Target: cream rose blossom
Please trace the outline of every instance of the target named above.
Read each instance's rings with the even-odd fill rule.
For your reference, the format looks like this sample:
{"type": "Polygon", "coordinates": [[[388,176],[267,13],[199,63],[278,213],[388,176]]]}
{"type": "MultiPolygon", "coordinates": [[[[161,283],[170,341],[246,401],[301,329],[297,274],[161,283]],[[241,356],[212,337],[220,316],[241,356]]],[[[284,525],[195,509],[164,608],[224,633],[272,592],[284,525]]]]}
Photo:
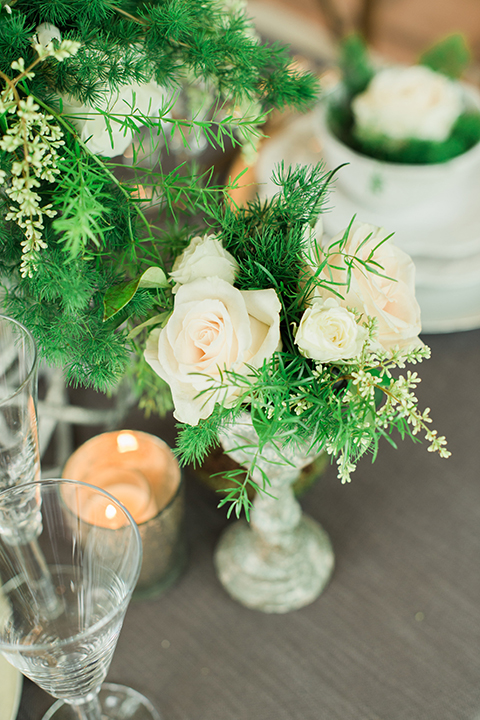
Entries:
{"type": "Polygon", "coordinates": [[[216,276],[233,285],[238,268],[238,263],[230,253],[224,249],[221,242],[213,235],[195,236],[186,249],[176,258],[170,275],[176,284],[174,292],[178,290],[179,286],[193,281],[194,279],[216,276]]]}
{"type": "Polygon", "coordinates": [[[327,298],[324,302],[319,296],[312,300],[312,306],[306,309],[302,317],[294,340],[303,356],[325,363],[351,359],[359,355],[367,336],[367,330],[358,324],[354,314],[343,307],[333,298],[327,298]]]}
{"type": "Polygon", "coordinates": [[[352,103],[355,130],[359,136],[384,135],[395,140],[400,140],[413,138],[432,141],[443,141],[447,139],[457,118],[463,110],[461,85],[424,66],[417,65],[409,67],[396,67],[383,69],[374,76],[366,90],[355,98],[352,103]]]}
{"type": "Polygon", "coordinates": [[[217,401],[227,406],[233,402],[238,391],[234,384],[229,385],[225,369],[246,375],[250,372],[247,366],[260,367],[280,346],[280,303],[274,290],[240,291],[221,278],[210,277],[195,280],[180,287],[175,297],[174,311],[163,329],[154,330],[148,338],[145,354],[146,360],[160,377],[170,385],[175,408],[174,415],[180,422],[196,425],[200,419],[208,417],[212,412],[217,401]],[[220,383],[227,383],[227,387],[217,388],[220,383]]]}
{"type": "MultiPolygon", "coordinates": [[[[386,239],[387,234],[384,229],[366,223],[354,222],[350,228],[344,249],[345,253],[351,257],[356,254],[358,258],[365,261],[369,260],[372,252],[378,274],[369,271],[361,264],[354,262],[352,266],[350,288],[347,294],[340,285],[337,290],[345,296],[340,302],[342,306],[354,308],[365,315],[377,318],[378,337],[377,342],[385,349],[396,347],[413,347],[421,345],[418,335],[421,331],[420,308],[415,297],[415,266],[409,255],[386,239]]],[[[343,257],[339,255],[330,258],[329,262],[332,268],[332,279],[339,283],[347,283],[347,270],[343,257]]],[[[342,231],[331,240],[332,245],[341,240],[346,232],[342,231]]]]}

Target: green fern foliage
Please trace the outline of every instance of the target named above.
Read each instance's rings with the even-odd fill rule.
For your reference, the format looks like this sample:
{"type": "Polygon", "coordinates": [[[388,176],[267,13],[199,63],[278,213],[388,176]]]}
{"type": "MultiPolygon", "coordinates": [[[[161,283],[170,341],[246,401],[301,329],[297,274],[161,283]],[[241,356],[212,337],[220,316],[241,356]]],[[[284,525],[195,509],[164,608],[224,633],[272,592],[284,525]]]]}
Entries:
{"type": "MultiPolygon", "coordinates": [[[[133,283],[152,266],[162,269],[180,235],[171,223],[188,223],[208,204],[221,203],[229,189],[213,180],[213,170],[182,165],[164,170],[160,162],[153,170],[138,166],[135,152],[129,175],[123,163],[93,154],[64,110],[64,102],[86,103],[105,124],[105,134],[118,130],[128,135],[145,126],[156,144],[170,143],[174,133],[202,132],[210,144],[220,149],[246,141],[255,143],[269,110],[290,105],[304,109],[317,98],[318,86],[315,76],[292,71],[290,56],[284,47],[260,43],[244,11],[230,9],[214,0],[13,0],[0,8],[0,182],[5,193],[0,196],[0,274],[2,310],[24,322],[31,329],[46,360],[64,366],[69,380],[105,390],[114,386],[125,375],[140,346],[129,337],[130,329],[148,316],[154,304],[169,304],[161,287],[144,288],[112,314],[104,314],[104,298],[127,282],[133,283]],[[105,101],[126,86],[153,82],[165,89],[166,100],[155,117],[132,106],[113,112],[105,101]],[[181,116],[172,114],[182,88],[196,82],[206,99],[205,113],[181,116]],[[53,39],[49,53],[36,47],[38,28],[47,24],[54,25],[62,40],[53,39]],[[147,211],[138,189],[139,184],[157,199],[155,212],[147,211]],[[35,159],[36,142],[43,146],[40,160],[35,159]]],[[[143,369],[141,385],[147,389],[153,385],[143,369]]]]}

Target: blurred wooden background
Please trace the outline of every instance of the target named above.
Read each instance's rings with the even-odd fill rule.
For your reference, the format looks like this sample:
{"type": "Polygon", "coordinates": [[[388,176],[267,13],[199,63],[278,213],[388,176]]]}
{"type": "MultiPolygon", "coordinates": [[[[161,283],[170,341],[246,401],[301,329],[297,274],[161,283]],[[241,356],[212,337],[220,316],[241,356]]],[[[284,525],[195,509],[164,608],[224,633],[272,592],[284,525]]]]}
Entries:
{"type": "Polygon", "coordinates": [[[480,65],[480,0],[248,0],[249,14],[255,19],[259,32],[266,37],[290,43],[294,51],[317,60],[327,53],[335,51],[332,39],[354,29],[361,31],[367,36],[372,48],[388,58],[403,62],[413,62],[423,50],[440,38],[453,32],[462,32],[470,45],[475,63],[480,65]]]}

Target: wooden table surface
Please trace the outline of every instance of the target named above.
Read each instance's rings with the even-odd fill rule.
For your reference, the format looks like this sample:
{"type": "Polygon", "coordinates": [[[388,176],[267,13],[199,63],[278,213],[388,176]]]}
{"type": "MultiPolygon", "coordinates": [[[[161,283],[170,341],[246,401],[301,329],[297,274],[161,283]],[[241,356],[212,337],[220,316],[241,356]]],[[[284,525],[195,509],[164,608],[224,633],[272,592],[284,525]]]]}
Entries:
{"type": "MultiPolygon", "coordinates": [[[[341,486],[331,466],[302,499],[303,509],[323,524],[331,536],[336,556],[336,571],[325,593],[310,606],[286,615],[267,615],[244,608],[228,597],[215,576],[212,558],[216,543],[227,522],[224,511],[216,508],[217,498],[190,470],[187,474],[189,561],[187,570],[175,586],[157,599],[131,603],[108,678],[134,687],[147,694],[162,712],[163,720],[480,720],[480,365],[480,331],[424,337],[432,348],[432,359],[417,368],[423,379],[418,392],[422,404],[431,407],[436,429],[448,436],[452,457],[445,461],[427,452],[425,446],[406,441],[396,450],[383,443],[375,465],[363,458],[350,486],[341,486]]],[[[18,720],[39,720],[52,700],[26,680],[18,720]]],[[[122,425],[148,431],[173,442],[173,423],[147,420],[134,410],[122,425]]]]}

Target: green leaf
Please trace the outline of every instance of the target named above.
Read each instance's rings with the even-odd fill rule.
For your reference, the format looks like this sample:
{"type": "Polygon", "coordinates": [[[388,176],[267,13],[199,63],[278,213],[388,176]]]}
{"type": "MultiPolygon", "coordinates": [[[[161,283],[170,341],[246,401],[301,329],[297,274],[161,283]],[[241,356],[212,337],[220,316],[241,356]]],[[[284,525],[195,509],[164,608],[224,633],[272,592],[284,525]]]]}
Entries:
{"type": "Polygon", "coordinates": [[[145,271],[139,278],[117,285],[111,288],[105,293],[104,302],[104,311],[103,320],[104,322],[110,319],[129,303],[139,288],[146,288],[150,289],[158,287],[168,287],[168,280],[164,272],[160,267],[152,266],[145,271]]]}
{"type": "Polygon", "coordinates": [[[154,316],[150,318],[146,321],[137,326],[131,330],[127,337],[128,341],[134,338],[145,328],[155,324],[162,324],[168,318],[170,314],[169,312],[165,312],[154,316]]]}
{"type": "Polygon", "coordinates": [[[446,37],[427,50],[420,56],[419,63],[447,76],[454,79],[458,79],[463,74],[471,60],[471,53],[464,35],[460,33],[456,33],[446,37]]]}
{"type": "Polygon", "coordinates": [[[144,288],[168,287],[168,280],[164,271],[160,267],[156,266],[152,266],[145,271],[139,278],[138,286],[144,288]]]}

